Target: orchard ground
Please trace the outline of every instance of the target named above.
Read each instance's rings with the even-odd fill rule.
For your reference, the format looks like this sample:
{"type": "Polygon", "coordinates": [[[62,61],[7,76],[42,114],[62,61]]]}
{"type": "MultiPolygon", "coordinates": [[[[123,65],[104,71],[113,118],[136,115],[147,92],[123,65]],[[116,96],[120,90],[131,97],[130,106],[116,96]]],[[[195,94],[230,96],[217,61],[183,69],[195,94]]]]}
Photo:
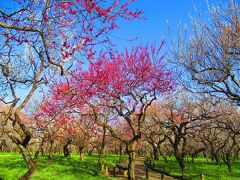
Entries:
{"type": "MultiPolygon", "coordinates": [[[[190,180],[194,180],[201,179],[201,174],[203,178],[204,176],[204,180],[238,180],[240,176],[240,161],[238,158],[233,164],[232,172],[228,172],[227,166],[222,161],[221,165],[216,165],[216,162],[211,160],[209,157],[208,159],[198,156],[200,157],[195,158],[193,164],[190,157],[185,159],[185,179],[190,180]]],[[[164,160],[161,156],[158,160],[152,160],[152,164],[154,163],[155,165],[153,169],[155,171],[163,173],[180,179],[181,177],[181,172],[178,164],[175,159],[172,155],[172,157],[168,158],[167,162],[164,162],[164,160]]]]}
{"type": "MultiPolygon", "coordinates": [[[[83,161],[79,160],[79,154],[72,154],[71,157],[65,157],[61,154],[57,154],[53,156],[52,161],[48,161],[47,156],[39,156],[37,163],[37,172],[30,179],[37,180],[52,180],[56,179],[71,180],[79,179],[84,180],[92,180],[117,179],[119,178],[106,177],[100,170],[97,165],[98,155],[94,154],[90,156],[86,154],[83,161]]],[[[230,180],[239,179],[240,175],[240,169],[238,168],[240,165],[240,160],[237,160],[233,165],[232,173],[228,173],[226,165],[222,164],[221,166],[214,165],[216,164],[209,159],[208,158],[208,163],[204,157],[199,157],[195,159],[194,163],[192,163],[190,157],[188,162],[186,159],[186,167],[185,178],[191,180],[200,179],[200,174],[204,174],[205,180],[213,180],[217,179],[224,180],[230,180]]],[[[17,179],[23,175],[27,170],[27,168],[22,158],[21,154],[17,153],[6,153],[0,152],[0,179],[7,180],[12,180],[17,179]]],[[[180,178],[181,174],[178,164],[174,157],[170,157],[167,163],[164,162],[163,158],[160,157],[160,160],[151,161],[155,163],[154,171],[163,172],[172,176],[180,178]]],[[[105,157],[105,164],[109,166],[110,169],[112,169],[118,161],[119,157],[118,155],[108,154],[105,157]]]]}
{"type": "MultiPolygon", "coordinates": [[[[79,160],[79,155],[75,154],[72,154],[71,157],[64,157],[58,154],[53,156],[52,161],[48,161],[47,156],[39,156],[37,163],[37,172],[30,179],[37,180],[60,180],[58,179],[65,180],[72,180],[76,179],[87,180],[94,180],[92,179],[100,180],[109,179],[104,176],[99,169],[97,165],[98,155],[86,156],[84,160],[82,161],[79,160]]],[[[21,154],[17,153],[0,153],[0,179],[6,180],[10,180],[19,179],[27,170],[27,168],[21,154]]],[[[116,155],[106,155],[105,160],[105,164],[107,164],[111,169],[114,165],[118,160],[120,158],[116,155]]]]}

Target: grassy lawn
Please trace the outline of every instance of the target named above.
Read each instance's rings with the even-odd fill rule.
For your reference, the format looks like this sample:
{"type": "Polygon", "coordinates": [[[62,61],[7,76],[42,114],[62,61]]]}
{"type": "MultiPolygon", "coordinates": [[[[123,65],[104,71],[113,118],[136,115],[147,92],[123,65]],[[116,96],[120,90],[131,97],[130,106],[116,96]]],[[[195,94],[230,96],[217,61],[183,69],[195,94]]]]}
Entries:
{"type": "MultiPolygon", "coordinates": [[[[32,177],[33,180],[60,180],[58,179],[65,180],[73,180],[77,179],[86,180],[95,180],[93,179],[100,180],[109,179],[102,174],[98,168],[97,164],[98,156],[99,155],[85,156],[84,162],[79,160],[79,155],[73,154],[68,158],[64,158],[63,155],[57,155],[53,156],[53,159],[50,163],[47,159],[47,157],[40,155],[37,164],[37,171],[32,177]]],[[[27,171],[27,169],[23,159],[21,155],[17,153],[0,153],[0,179],[8,180],[12,180],[17,179],[27,171]]],[[[113,167],[118,160],[118,155],[106,155],[105,162],[109,167],[113,167]]]]}
{"type": "MultiPolygon", "coordinates": [[[[230,174],[227,170],[227,167],[223,162],[221,166],[217,166],[210,159],[208,163],[205,158],[201,157],[199,157],[195,159],[195,163],[193,164],[190,162],[188,164],[186,159],[185,171],[185,175],[186,179],[191,180],[195,180],[200,179],[200,174],[203,173],[204,175],[204,179],[207,180],[236,180],[240,179],[240,160],[237,160],[233,165],[232,171],[230,174]]],[[[170,157],[172,158],[169,158],[167,163],[164,162],[163,158],[159,158],[161,159],[157,161],[154,161],[156,165],[155,166],[155,170],[160,172],[163,171],[171,175],[180,177],[181,175],[180,169],[179,166],[174,157],[170,157]]],[[[189,160],[190,161],[190,157],[189,160]]]]}
{"type": "MultiPolygon", "coordinates": [[[[64,158],[63,155],[57,155],[53,156],[53,160],[50,162],[48,161],[46,156],[39,156],[37,163],[37,171],[32,177],[33,180],[59,180],[57,179],[66,180],[73,180],[77,179],[86,180],[99,180],[112,179],[104,176],[97,167],[98,155],[94,155],[90,156],[86,155],[84,161],[80,162],[78,154],[73,154],[68,158],[64,158]]],[[[200,157],[195,159],[195,163],[194,164],[186,162],[185,177],[189,180],[195,180],[200,179],[200,174],[203,173],[205,180],[235,180],[239,179],[240,175],[240,160],[237,160],[233,165],[232,172],[228,173],[226,165],[222,163],[222,166],[217,166],[210,159],[208,163],[205,158],[200,157]]],[[[17,153],[0,153],[0,179],[9,180],[13,180],[17,179],[27,171],[26,166],[21,155],[17,153]]],[[[166,164],[161,157],[159,161],[155,161],[155,170],[160,172],[164,170],[167,173],[174,176],[180,176],[181,175],[179,167],[174,157],[169,158],[166,164]]],[[[116,155],[111,155],[109,154],[105,156],[105,162],[112,170],[112,168],[118,160],[119,157],[116,155]]]]}

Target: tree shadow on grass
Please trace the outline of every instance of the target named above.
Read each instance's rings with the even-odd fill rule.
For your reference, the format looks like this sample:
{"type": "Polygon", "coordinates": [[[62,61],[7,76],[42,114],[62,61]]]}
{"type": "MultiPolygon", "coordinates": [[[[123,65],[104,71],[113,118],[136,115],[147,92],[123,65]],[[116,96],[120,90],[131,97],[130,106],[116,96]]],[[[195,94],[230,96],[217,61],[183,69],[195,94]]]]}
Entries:
{"type": "Polygon", "coordinates": [[[5,156],[1,156],[0,163],[0,180],[3,179],[16,179],[22,175],[27,169],[26,165],[21,155],[17,155],[13,154],[14,155],[5,156]]]}
{"type": "MultiPolygon", "coordinates": [[[[70,180],[74,179],[88,180],[92,180],[97,179],[95,180],[108,179],[100,171],[97,165],[98,155],[86,156],[85,161],[80,161],[78,155],[74,155],[69,158],[66,158],[61,155],[56,155],[52,157],[52,161],[48,161],[47,156],[39,156],[39,159],[37,161],[37,170],[34,174],[31,179],[34,180],[55,180],[64,179],[70,180]]],[[[0,180],[4,179],[5,180],[17,179],[24,174],[27,170],[25,163],[21,155],[9,153],[5,155],[1,155],[0,162],[0,180]]],[[[114,157],[108,156],[107,163],[112,163],[116,161],[117,157],[113,156],[114,157]]]]}
{"type": "MultiPolygon", "coordinates": [[[[239,179],[240,175],[240,172],[238,167],[240,166],[240,162],[238,161],[234,162],[232,170],[233,171],[229,173],[227,169],[227,167],[223,162],[221,166],[217,166],[214,161],[209,161],[207,162],[205,158],[201,157],[198,158],[196,158],[194,164],[190,161],[185,163],[185,179],[190,180],[200,179],[201,174],[203,174],[206,179],[220,179],[218,180],[225,179],[229,179],[233,180],[235,179],[239,179]]],[[[180,169],[178,165],[178,164],[174,158],[169,159],[167,163],[165,163],[162,158],[158,161],[154,161],[156,165],[154,169],[159,172],[164,172],[164,173],[173,175],[178,178],[182,178],[180,176],[180,169]]]]}
{"type": "Polygon", "coordinates": [[[68,158],[61,156],[54,156],[51,162],[47,161],[47,159],[41,159],[39,160],[37,165],[38,171],[35,175],[34,173],[33,179],[106,179],[102,174],[98,168],[98,167],[95,161],[91,160],[85,161],[81,161],[75,158],[68,158]]]}

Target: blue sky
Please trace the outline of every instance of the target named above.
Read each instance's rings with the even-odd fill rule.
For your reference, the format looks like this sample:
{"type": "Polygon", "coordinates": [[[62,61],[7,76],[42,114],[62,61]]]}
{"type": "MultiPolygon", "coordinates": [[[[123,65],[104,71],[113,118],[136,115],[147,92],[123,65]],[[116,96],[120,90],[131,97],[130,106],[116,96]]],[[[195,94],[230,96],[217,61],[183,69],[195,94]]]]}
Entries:
{"type": "MultiPolygon", "coordinates": [[[[148,41],[150,43],[154,41],[159,42],[164,38],[168,43],[169,39],[169,33],[168,26],[171,29],[173,38],[176,36],[177,29],[177,25],[181,22],[183,24],[189,24],[190,21],[189,14],[196,15],[195,8],[202,13],[205,14],[207,9],[207,4],[205,0],[136,0],[132,5],[132,7],[142,10],[146,16],[146,20],[142,20],[126,21],[121,20],[120,23],[121,29],[114,32],[113,34],[118,36],[124,39],[130,39],[135,37],[139,37],[133,44],[137,44],[141,43],[144,44],[148,41]]],[[[130,41],[119,40],[115,42],[118,46],[120,48],[131,45],[130,41]]],[[[225,4],[228,0],[208,0],[209,4],[219,5],[220,4],[225,4]]]]}
{"type": "MultiPolygon", "coordinates": [[[[177,25],[180,21],[184,24],[189,24],[189,14],[194,16],[195,12],[194,8],[198,9],[201,13],[205,13],[207,9],[206,0],[137,0],[131,4],[131,9],[139,9],[145,14],[146,20],[141,19],[139,20],[128,21],[124,20],[119,20],[120,29],[113,32],[113,35],[123,39],[132,39],[136,37],[139,38],[132,43],[136,44],[156,41],[160,42],[163,38],[169,41],[169,34],[168,27],[170,27],[174,37],[176,34],[177,29],[177,25]]],[[[121,40],[115,39],[114,41],[118,48],[128,47],[132,44],[126,40],[121,40]]],[[[0,8],[7,5],[10,9],[15,7],[17,3],[13,3],[13,0],[0,0],[0,8]]],[[[217,5],[222,3],[226,4],[227,0],[208,0],[209,4],[213,4],[217,5]]]]}
{"type": "MultiPolygon", "coordinates": [[[[163,38],[168,42],[170,41],[168,28],[169,26],[172,32],[172,38],[176,38],[177,26],[181,20],[182,24],[189,24],[189,14],[195,16],[195,7],[199,11],[204,14],[207,9],[206,0],[136,0],[131,6],[132,9],[137,9],[142,10],[147,20],[132,20],[134,21],[119,20],[120,29],[113,32],[113,35],[118,37],[121,39],[131,39],[137,37],[138,39],[132,42],[125,40],[114,39],[114,44],[118,46],[114,47],[121,50],[125,47],[129,47],[133,44],[144,44],[154,42],[160,43],[163,38]]],[[[11,0],[0,0],[0,7],[7,5],[9,8],[14,7],[11,0]]],[[[217,5],[222,3],[226,4],[227,0],[209,0],[209,4],[213,4],[217,5]]],[[[25,95],[24,90],[21,90],[21,93],[25,95]]]]}

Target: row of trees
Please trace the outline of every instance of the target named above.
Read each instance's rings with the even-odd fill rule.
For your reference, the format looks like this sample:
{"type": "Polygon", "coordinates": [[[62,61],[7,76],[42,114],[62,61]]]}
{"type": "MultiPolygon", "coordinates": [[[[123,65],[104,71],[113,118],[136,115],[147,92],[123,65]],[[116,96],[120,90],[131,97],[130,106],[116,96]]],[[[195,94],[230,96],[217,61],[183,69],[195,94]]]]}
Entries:
{"type": "Polygon", "coordinates": [[[148,116],[148,122],[144,134],[144,138],[151,146],[153,157],[157,160],[160,154],[166,161],[169,155],[174,155],[178,163],[182,173],[182,177],[184,175],[185,163],[186,157],[191,156],[193,163],[196,156],[200,155],[215,161],[217,165],[221,165],[222,160],[227,166],[230,172],[232,164],[237,157],[240,149],[239,144],[239,111],[237,107],[225,102],[221,102],[213,105],[209,98],[195,101],[190,100],[184,96],[175,96],[178,97],[178,101],[172,99],[170,101],[152,106],[148,116]]]}
{"type": "MultiPolygon", "coordinates": [[[[209,98],[205,98],[201,100],[190,100],[186,94],[182,93],[175,96],[178,97],[178,101],[171,98],[167,101],[157,101],[150,106],[146,113],[146,118],[141,128],[142,136],[136,143],[134,153],[143,153],[146,155],[150,153],[156,161],[161,155],[167,161],[169,156],[174,156],[179,164],[183,177],[184,175],[186,157],[192,157],[192,164],[197,156],[205,156],[206,161],[212,160],[216,162],[216,165],[221,165],[222,162],[226,164],[229,172],[231,171],[233,162],[237,159],[240,151],[239,142],[240,138],[239,129],[239,109],[226,102],[220,102],[216,105],[212,104],[209,98]]],[[[51,161],[53,154],[62,152],[65,156],[70,156],[71,152],[78,152],[80,160],[84,159],[83,153],[88,153],[90,156],[93,152],[99,154],[99,166],[104,162],[104,152],[121,154],[126,153],[129,155],[128,144],[112,136],[112,132],[127,140],[132,138],[131,130],[123,119],[116,121],[115,119],[117,115],[115,111],[115,116],[105,109],[100,109],[102,114],[112,114],[112,116],[99,116],[97,122],[95,115],[91,110],[80,116],[78,111],[77,116],[67,117],[73,112],[68,111],[63,114],[56,115],[53,120],[51,116],[46,122],[40,119],[35,122],[27,123],[32,130],[33,137],[28,146],[29,150],[35,153],[35,158],[37,161],[38,154],[47,155],[51,161]]],[[[16,147],[2,132],[1,141],[1,151],[17,151],[16,147]]]]}

